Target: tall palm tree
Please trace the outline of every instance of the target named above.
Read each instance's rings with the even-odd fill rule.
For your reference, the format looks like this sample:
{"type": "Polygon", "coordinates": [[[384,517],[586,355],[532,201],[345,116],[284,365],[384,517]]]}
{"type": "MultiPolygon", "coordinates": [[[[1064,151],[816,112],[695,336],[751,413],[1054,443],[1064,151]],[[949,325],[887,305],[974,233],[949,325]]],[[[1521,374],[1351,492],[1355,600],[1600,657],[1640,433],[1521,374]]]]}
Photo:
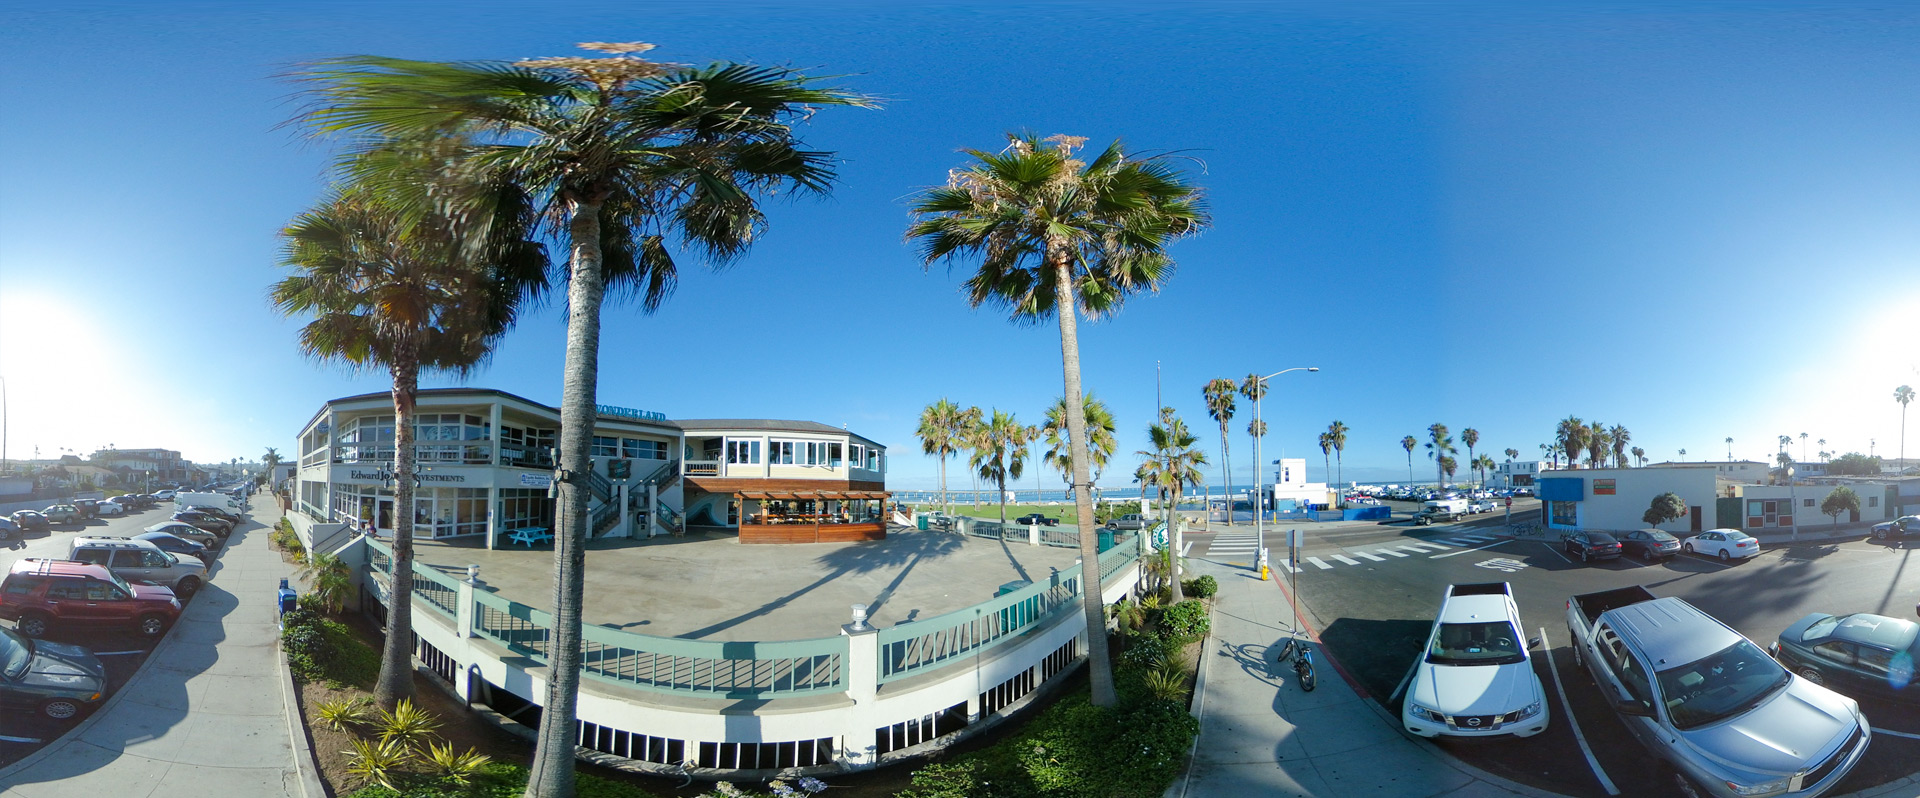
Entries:
{"type": "Polygon", "coordinates": [[[1238,389],[1233,380],[1226,378],[1215,378],[1204,385],[1202,391],[1209,416],[1216,421],[1219,427],[1221,444],[1223,488],[1227,505],[1227,523],[1231,527],[1233,502],[1231,487],[1231,471],[1229,453],[1229,423],[1235,413],[1236,407],[1235,399],[1238,389]]]}
{"type": "Polygon", "coordinates": [[[1789,435],[1780,435],[1776,437],[1778,442],[1777,452],[1785,452],[1791,444],[1793,438],[1789,435]]]}
{"type": "Polygon", "coordinates": [[[585,486],[595,414],[601,309],[608,290],[638,296],[647,314],[662,306],[678,279],[674,250],[693,250],[717,268],[740,258],[766,227],[758,199],[775,195],[826,194],[834,181],[833,154],[804,147],[793,128],[821,106],[872,104],[789,69],[722,63],[699,68],[656,63],[640,57],[653,46],[645,43],[589,43],[581,46],[605,57],[560,57],[517,62],[443,63],[358,55],[324,60],[299,75],[314,88],[303,120],[318,131],[357,137],[348,168],[361,179],[393,183],[419,203],[458,205],[457,215],[489,227],[474,239],[484,241],[515,237],[499,230],[532,223],[566,248],[567,328],[561,403],[560,476],[548,690],[525,795],[535,798],[573,794],[588,494],[585,486]],[[392,179],[386,142],[433,144],[451,139],[458,144],[442,157],[442,172],[459,176],[458,189],[437,191],[432,182],[392,179]]]}
{"type": "MultiPolygon", "coordinates": [[[[1089,392],[1083,395],[1083,413],[1086,420],[1091,476],[1090,483],[1097,484],[1103,472],[1117,449],[1116,424],[1113,416],[1105,403],[1089,392]]],[[[1061,397],[1048,410],[1041,428],[1044,439],[1049,448],[1042,456],[1042,463],[1059,471],[1071,492],[1072,460],[1066,425],[1065,399],[1061,397]]]]}
{"type": "Polygon", "coordinates": [[[1827,461],[1829,452],[1828,454],[1825,450],[1828,442],[1824,439],[1818,439],[1816,442],[1822,450],[1819,456],[1821,457],[1823,463],[1827,461]]]}
{"type": "Polygon", "coordinates": [[[1468,462],[1470,471],[1475,458],[1474,448],[1479,440],[1479,434],[1477,430],[1472,428],[1464,428],[1460,434],[1460,441],[1469,449],[1469,455],[1468,462]]]}
{"type": "Polygon", "coordinates": [[[1457,451],[1454,447],[1452,438],[1446,425],[1438,422],[1430,425],[1428,429],[1429,440],[1425,445],[1430,450],[1429,454],[1436,462],[1438,487],[1444,491],[1446,484],[1446,473],[1439,460],[1457,451]]]}
{"type": "Polygon", "coordinates": [[[977,509],[980,505],[979,470],[984,461],[985,442],[983,437],[984,411],[977,406],[970,406],[961,412],[959,434],[961,444],[968,452],[969,471],[973,506],[977,509]]]}
{"type": "Polygon", "coordinates": [[[1503,452],[1509,462],[1517,458],[1520,454],[1519,450],[1512,448],[1508,448],[1503,452]]]}
{"type": "Polygon", "coordinates": [[[1733,437],[1729,436],[1724,439],[1728,447],[1728,462],[1733,462],[1733,456],[1731,450],[1731,445],[1733,441],[1733,437]]]}
{"type": "MultiPolygon", "coordinates": [[[[1579,453],[1585,450],[1590,428],[1579,418],[1571,415],[1557,423],[1556,431],[1557,444],[1561,447],[1561,451],[1567,455],[1569,468],[1578,468],[1579,453]]],[[[1558,462],[1556,457],[1555,464],[1557,468],[1558,462]]]]}
{"type": "Polygon", "coordinates": [[[1632,448],[1631,453],[1635,459],[1636,466],[1644,467],[1646,458],[1645,455],[1645,450],[1641,447],[1636,446],[1632,448]]]}
{"type": "MultiPolygon", "coordinates": [[[[1240,394],[1256,407],[1265,394],[1270,391],[1270,386],[1257,374],[1250,373],[1241,382],[1239,388],[1240,394]]],[[[1253,439],[1252,447],[1257,450],[1268,429],[1263,419],[1258,422],[1258,432],[1254,431],[1255,422],[1250,422],[1248,429],[1253,439]]],[[[1257,486],[1261,481],[1261,470],[1267,466],[1263,463],[1255,462],[1252,476],[1257,486]]],[[[1264,496],[1256,498],[1255,511],[1258,512],[1265,507],[1264,496]]]]}
{"type": "Polygon", "coordinates": [[[1409,435],[1401,439],[1400,444],[1406,452],[1409,468],[1409,486],[1413,481],[1413,468],[1411,454],[1419,443],[1413,436],[1409,435]]]}
{"type": "Polygon", "coordinates": [[[1329,481],[1331,482],[1331,459],[1332,445],[1330,433],[1323,432],[1318,435],[1317,443],[1323,454],[1323,469],[1328,472],[1329,481]]]}
{"type": "Polygon", "coordinates": [[[275,447],[268,447],[261,459],[266,477],[266,481],[270,491],[274,489],[274,481],[277,468],[283,461],[281,456],[275,447]]]}
{"type": "Polygon", "coordinates": [[[1494,469],[1497,465],[1490,455],[1483,454],[1470,459],[1469,464],[1471,469],[1480,471],[1480,480],[1483,485],[1486,480],[1486,475],[1487,471],[1494,469]]]}
{"type": "Polygon", "coordinates": [[[1683,448],[1678,450],[1678,453],[1683,463],[1685,457],[1687,453],[1687,450],[1683,448]]]}
{"type": "Polygon", "coordinates": [[[1802,461],[1806,461],[1806,446],[1809,434],[1805,432],[1801,432],[1798,437],[1801,443],[1803,451],[1802,461]]]}
{"type": "Polygon", "coordinates": [[[1598,421],[1594,421],[1589,426],[1587,436],[1588,459],[1589,467],[1594,468],[1604,467],[1610,450],[1611,434],[1604,424],[1598,421]]]}
{"type": "Polygon", "coordinates": [[[1621,425],[1616,424],[1608,432],[1612,453],[1617,468],[1626,468],[1628,464],[1627,457],[1631,435],[1628,429],[1621,425]]]}
{"type": "MultiPolygon", "coordinates": [[[[285,228],[281,263],[295,272],[274,284],[270,298],[285,315],[313,317],[299,332],[300,348],[307,356],[361,368],[383,367],[390,376],[395,422],[393,574],[385,642],[374,692],[376,703],[389,710],[412,693],[411,579],[415,481],[414,408],[421,369],[466,373],[485,359],[511,322],[519,293],[510,280],[545,268],[544,252],[531,243],[513,250],[515,260],[501,268],[470,258],[454,225],[440,218],[413,218],[375,192],[353,189],[336,192],[285,228]]],[[[278,452],[269,449],[268,459],[278,462],[278,452]]]]}
{"type": "Polygon", "coordinates": [[[1148,431],[1152,449],[1135,452],[1143,459],[1134,476],[1144,487],[1151,486],[1157,488],[1167,508],[1167,523],[1171,540],[1166,553],[1173,565],[1169,570],[1173,601],[1177,602],[1183,599],[1180,581],[1179,554],[1184,546],[1182,529],[1177,517],[1177,508],[1185,487],[1200,487],[1204,478],[1199,466],[1208,464],[1204,453],[1194,447],[1199,439],[1189,432],[1183,421],[1168,408],[1163,410],[1160,423],[1150,425],[1148,431]]]}
{"type": "Polygon", "coordinates": [[[1076,157],[1086,138],[1009,136],[1009,146],[997,153],[968,149],[972,163],[949,172],[947,184],[922,191],[911,206],[915,219],[906,236],[920,241],[924,264],[977,257],[980,267],[965,283],[972,306],[990,303],[1007,308],[1016,322],[1037,323],[1054,315],[1060,330],[1064,386],[1082,559],[1083,609],[1086,621],[1092,702],[1100,707],[1116,705],[1097,570],[1098,554],[1087,474],[1090,460],[1082,397],[1077,324],[1080,315],[1096,318],[1117,312],[1130,294],[1157,290],[1175,265],[1164,250],[1175,239],[1200,232],[1210,222],[1202,194],[1166,155],[1129,155],[1118,140],[1085,162],[1076,157]]]}
{"type": "Polygon", "coordinates": [[[961,411],[957,404],[944,397],[923,409],[915,435],[921,440],[924,453],[938,457],[939,462],[941,503],[943,511],[951,511],[948,497],[946,467],[948,459],[958,452],[960,445],[959,439],[961,416],[961,411]]]}
{"type": "Polygon", "coordinates": [[[1029,440],[1026,436],[1027,428],[1017,422],[1013,414],[994,409],[989,417],[978,426],[976,445],[980,446],[976,469],[980,478],[987,480],[996,486],[1000,508],[1000,523],[1006,523],[1006,486],[1009,480],[1018,480],[1023,474],[1026,445],[1029,440]]]}
{"type": "Polygon", "coordinates": [[[1905,468],[1904,457],[1904,423],[1907,406],[1915,399],[1915,392],[1910,386],[1900,385],[1894,392],[1894,400],[1901,405],[1901,439],[1900,450],[1901,468],[1905,468]]]}
{"type": "Polygon", "coordinates": [[[1345,497],[1347,493],[1344,480],[1343,451],[1350,428],[1339,420],[1335,420],[1329,424],[1328,431],[1329,441],[1332,445],[1335,453],[1336,466],[1340,469],[1339,478],[1341,500],[1341,507],[1345,508],[1345,497]]]}

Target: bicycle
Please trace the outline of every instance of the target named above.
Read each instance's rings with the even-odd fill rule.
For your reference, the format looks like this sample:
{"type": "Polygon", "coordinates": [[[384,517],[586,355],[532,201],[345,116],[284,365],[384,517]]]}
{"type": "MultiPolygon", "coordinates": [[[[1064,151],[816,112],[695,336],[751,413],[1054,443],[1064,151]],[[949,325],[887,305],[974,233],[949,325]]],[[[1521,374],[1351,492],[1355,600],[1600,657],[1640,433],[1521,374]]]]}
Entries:
{"type": "Polygon", "coordinates": [[[1296,638],[1290,638],[1278,654],[1277,661],[1283,663],[1291,659],[1298,683],[1304,692],[1312,692],[1316,686],[1316,680],[1311,648],[1308,644],[1296,638]]]}

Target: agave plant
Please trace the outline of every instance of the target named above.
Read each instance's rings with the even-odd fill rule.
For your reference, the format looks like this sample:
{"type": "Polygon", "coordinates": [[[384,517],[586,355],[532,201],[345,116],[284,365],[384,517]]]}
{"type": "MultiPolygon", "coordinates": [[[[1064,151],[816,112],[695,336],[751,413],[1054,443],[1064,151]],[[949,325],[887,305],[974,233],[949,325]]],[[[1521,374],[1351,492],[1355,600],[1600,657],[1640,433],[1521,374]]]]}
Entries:
{"type": "Polygon", "coordinates": [[[468,785],[474,776],[491,761],[491,757],[471,749],[456,754],[451,743],[431,743],[417,756],[434,775],[463,786],[468,785]]]}
{"type": "Polygon", "coordinates": [[[397,791],[396,782],[410,756],[407,746],[398,740],[386,739],[378,741],[356,738],[351,741],[352,749],[344,752],[349,758],[347,773],[364,778],[369,782],[397,791]]]}
{"type": "Polygon", "coordinates": [[[380,738],[382,742],[397,742],[401,745],[411,747],[424,742],[433,735],[439,723],[431,714],[415,706],[410,699],[402,699],[391,712],[382,711],[379,715],[380,738]]]}
{"type": "Polygon", "coordinates": [[[315,713],[322,726],[344,733],[351,731],[352,727],[367,724],[373,719],[370,701],[362,696],[317,702],[315,713]]]}
{"type": "Polygon", "coordinates": [[[1188,673],[1183,667],[1178,667],[1170,660],[1163,660],[1162,665],[1144,674],[1143,681],[1149,694],[1158,700],[1177,702],[1185,698],[1188,673]]]}

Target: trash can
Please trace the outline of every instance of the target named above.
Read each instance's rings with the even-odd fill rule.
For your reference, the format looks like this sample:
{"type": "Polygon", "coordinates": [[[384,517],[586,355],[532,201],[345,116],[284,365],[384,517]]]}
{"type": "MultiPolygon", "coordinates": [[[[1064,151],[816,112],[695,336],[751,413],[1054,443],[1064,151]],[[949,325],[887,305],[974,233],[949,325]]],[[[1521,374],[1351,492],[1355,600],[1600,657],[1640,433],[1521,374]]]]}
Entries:
{"type": "Polygon", "coordinates": [[[929,527],[929,517],[924,514],[916,515],[916,526],[919,531],[926,531],[929,527]]]}
{"type": "Polygon", "coordinates": [[[1103,552],[1112,548],[1115,544],[1115,534],[1113,530],[1109,529],[1102,529],[1098,531],[1098,551],[1103,552]]]}

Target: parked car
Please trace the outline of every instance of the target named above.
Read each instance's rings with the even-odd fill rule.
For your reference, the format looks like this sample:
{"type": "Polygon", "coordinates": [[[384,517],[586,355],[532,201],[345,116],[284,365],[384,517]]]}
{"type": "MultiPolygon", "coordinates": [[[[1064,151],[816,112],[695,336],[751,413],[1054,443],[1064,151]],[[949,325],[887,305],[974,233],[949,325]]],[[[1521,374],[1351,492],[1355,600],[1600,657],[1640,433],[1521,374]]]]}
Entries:
{"type": "Polygon", "coordinates": [[[45,515],[38,511],[26,510],[20,510],[11,514],[10,519],[23,530],[28,532],[48,529],[52,524],[45,515]]]}
{"type": "Polygon", "coordinates": [[[17,539],[22,537],[24,533],[20,526],[14,522],[9,518],[0,518],[0,541],[11,540],[17,539]]]}
{"type": "Polygon", "coordinates": [[[223,538],[232,533],[233,527],[232,523],[205,513],[193,511],[175,512],[170,519],[216,533],[223,538]]]}
{"type": "Polygon", "coordinates": [[[1796,798],[1816,798],[1842,780],[1867,750],[1873,734],[1856,701],[1788,671],[1745,637],[1679,598],[1656,598],[1640,585],[1571,597],[1566,610],[1574,660],[1588,669],[1604,697],[1633,735],[1694,785],[1697,794],[1726,798],[1790,794],[1796,798]]]}
{"type": "Polygon", "coordinates": [[[1714,529],[1697,534],[1684,541],[1682,545],[1685,552],[1717,557],[1725,563],[1734,559],[1744,559],[1756,556],[1760,553],[1759,541],[1743,532],[1732,529],[1714,529]]]}
{"type": "Polygon", "coordinates": [[[4,581],[0,583],[0,617],[15,621],[15,629],[24,636],[38,638],[57,626],[88,626],[129,627],[147,637],[159,637],[179,616],[181,604],[170,589],[155,585],[131,584],[115,576],[104,566],[61,560],[25,558],[16,561],[4,581]]]}
{"type": "Polygon", "coordinates": [[[187,511],[203,513],[223,520],[233,525],[237,525],[240,521],[240,515],[224,508],[202,505],[189,505],[181,511],[187,511]]]}
{"type": "Polygon", "coordinates": [[[1907,701],[1920,701],[1920,685],[1913,684],[1913,664],[1920,655],[1920,623],[1865,613],[1838,616],[1814,612],[1791,624],[1768,649],[1776,660],[1805,679],[1856,698],[1889,698],[1907,701]]]}
{"type": "Polygon", "coordinates": [[[81,521],[98,517],[98,508],[99,500],[89,499],[74,499],[71,503],[79,512],[81,521]]]}
{"type": "Polygon", "coordinates": [[[1412,520],[1418,525],[1430,525],[1436,522],[1456,522],[1462,519],[1470,510],[1468,501],[1461,499],[1437,499],[1426,501],[1421,509],[1414,514],[1412,520]]]}
{"type": "Polygon", "coordinates": [[[132,536],[132,540],[142,540],[153,544],[163,551],[179,556],[193,557],[210,568],[214,557],[213,550],[202,543],[167,532],[145,532],[132,536]]]}
{"type": "Polygon", "coordinates": [[[221,549],[224,544],[223,537],[216,532],[178,521],[164,521],[145,528],[144,533],[153,533],[166,534],[202,544],[210,551],[221,549]]]}
{"type": "Polygon", "coordinates": [[[207,580],[207,565],[197,558],[184,558],[165,551],[149,541],[137,541],[127,537],[84,536],[73,539],[69,546],[68,559],[107,566],[113,574],[128,582],[148,582],[169,587],[182,599],[191,598],[207,580]]]}
{"type": "Polygon", "coordinates": [[[1608,533],[1590,530],[1576,530],[1566,533],[1563,539],[1563,548],[1570,554],[1584,562],[1590,562],[1594,560],[1616,559],[1621,556],[1623,549],[1621,542],[1608,533]]]}
{"type": "Polygon", "coordinates": [[[128,511],[128,507],[112,499],[97,501],[94,506],[96,515],[100,517],[123,516],[128,511]]]}
{"type": "Polygon", "coordinates": [[[1660,559],[1669,559],[1681,552],[1681,544],[1677,537],[1658,529],[1630,530],[1618,536],[1623,555],[1636,557],[1649,562],[1660,559]]]}
{"type": "Polygon", "coordinates": [[[1896,537],[1904,537],[1910,534],[1920,534],[1920,516],[1902,516],[1892,521],[1875,524],[1870,528],[1873,539],[1884,540],[1896,537]]]}
{"type": "Polygon", "coordinates": [[[82,522],[83,518],[78,508],[70,504],[57,504],[48,507],[41,511],[51,524],[73,524],[82,522]]]}
{"type": "Polygon", "coordinates": [[[1514,489],[1512,496],[1517,497],[1532,497],[1535,495],[1533,489],[1522,487],[1514,489]]]}
{"type": "Polygon", "coordinates": [[[1145,530],[1153,521],[1140,514],[1126,514],[1109,521],[1105,524],[1106,529],[1119,530],[1145,530]]]}
{"type": "Polygon", "coordinates": [[[154,493],[155,497],[161,501],[172,501],[175,495],[175,491],[171,489],[165,489],[154,493]]]}
{"type": "Polygon", "coordinates": [[[1522,622],[1507,582],[1450,585],[1444,597],[1422,658],[1416,665],[1402,710],[1402,724],[1410,733],[1429,738],[1441,736],[1482,737],[1510,735],[1527,738],[1546,730],[1550,716],[1543,688],[1528,659],[1529,641],[1520,632],[1522,622]]]}
{"type": "Polygon", "coordinates": [[[1060,522],[1060,518],[1055,518],[1047,517],[1039,513],[1033,513],[1016,519],[1015,523],[1026,525],[1030,525],[1057,526],[1060,522]]]}
{"type": "Polygon", "coordinates": [[[53,720],[69,720],[91,711],[105,697],[106,679],[103,665],[92,652],[81,646],[34,640],[11,630],[0,628],[0,707],[31,711],[53,720]]]}

